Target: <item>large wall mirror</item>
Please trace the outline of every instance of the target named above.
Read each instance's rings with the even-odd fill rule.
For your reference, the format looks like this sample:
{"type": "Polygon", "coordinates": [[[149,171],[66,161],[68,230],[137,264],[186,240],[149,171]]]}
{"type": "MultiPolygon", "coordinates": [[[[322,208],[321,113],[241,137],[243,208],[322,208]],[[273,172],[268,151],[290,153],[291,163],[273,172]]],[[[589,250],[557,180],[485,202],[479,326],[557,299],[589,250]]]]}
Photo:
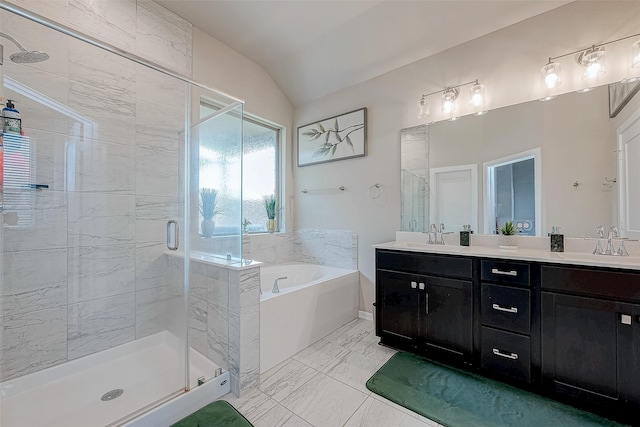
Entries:
{"type": "Polygon", "coordinates": [[[415,150],[401,149],[401,165],[403,177],[402,212],[402,231],[425,231],[430,223],[444,223],[447,231],[456,231],[462,223],[477,224],[476,233],[491,234],[495,232],[496,210],[503,213],[510,211],[501,208],[487,209],[491,196],[503,203],[513,203],[510,212],[530,231],[524,234],[546,236],[553,226],[560,226],[563,233],[569,237],[596,236],[596,227],[618,225],[617,192],[616,176],[618,159],[615,120],[609,117],[609,99],[607,86],[602,86],[586,93],[569,93],[547,102],[533,101],[494,110],[483,116],[466,116],[454,121],[445,121],[410,129],[411,138],[401,133],[401,147],[409,141],[415,147],[419,136],[424,136],[424,147],[418,155],[415,150]],[[518,158],[519,154],[537,152],[534,164],[524,163],[495,171],[495,176],[505,176],[511,179],[511,191],[516,186],[532,188],[521,183],[514,184],[513,177],[517,175],[522,182],[535,181],[538,195],[526,201],[527,210],[516,208],[518,193],[510,199],[492,196],[490,165],[508,165],[500,159],[518,158]],[[435,187],[429,178],[429,170],[445,171],[458,169],[476,169],[477,180],[472,191],[477,197],[477,214],[471,210],[472,219],[460,219],[459,210],[467,210],[469,194],[455,189],[461,185],[439,186],[438,191],[449,191],[436,199],[430,196],[435,187]],[[424,192],[417,186],[410,186],[408,165],[426,164],[421,170],[424,192]],[[455,211],[456,202],[460,206],[457,217],[433,217],[435,212],[455,211]],[[419,206],[425,213],[421,216],[413,215],[409,206],[419,206]],[[432,205],[441,199],[446,200],[450,207],[440,208],[432,205]],[[457,193],[464,197],[464,201],[456,200],[457,193]]]}

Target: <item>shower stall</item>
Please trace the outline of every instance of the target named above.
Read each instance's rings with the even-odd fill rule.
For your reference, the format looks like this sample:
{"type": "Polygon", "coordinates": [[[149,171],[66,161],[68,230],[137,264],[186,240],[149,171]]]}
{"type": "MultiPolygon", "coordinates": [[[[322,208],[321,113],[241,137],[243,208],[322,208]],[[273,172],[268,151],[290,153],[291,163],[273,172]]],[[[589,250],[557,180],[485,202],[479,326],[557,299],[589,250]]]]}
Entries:
{"type": "Polygon", "coordinates": [[[55,426],[161,425],[160,421],[135,424],[141,415],[207,389],[194,401],[184,403],[187,413],[229,391],[233,358],[229,352],[230,305],[229,267],[241,262],[241,181],[243,104],[240,100],[207,88],[138,57],[2,1],[0,5],[0,41],[4,46],[1,82],[3,103],[10,99],[21,117],[9,127],[3,119],[0,252],[0,426],[55,426]],[[202,235],[202,191],[200,166],[206,163],[209,169],[222,170],[219,179],[206,182],[217,193],[214,235],[202,235]],[[221,107],[216,113],[201,118],[200,105],[204,102],[221,107]]]}

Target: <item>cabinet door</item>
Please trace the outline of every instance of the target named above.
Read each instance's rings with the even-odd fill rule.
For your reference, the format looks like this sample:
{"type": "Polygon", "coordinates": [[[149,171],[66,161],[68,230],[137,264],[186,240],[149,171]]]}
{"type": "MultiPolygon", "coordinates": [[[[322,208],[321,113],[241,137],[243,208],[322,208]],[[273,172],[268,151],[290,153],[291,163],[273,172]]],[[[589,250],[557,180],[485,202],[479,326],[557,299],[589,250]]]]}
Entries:
{"type": "Polygon", "coordinates": [[[418,281],[414,275],[378,270],[377,275],[377,322],[378,334],[382,339],[411,345],[418,336],[418,325],[420,293],[418,287],[418,281]]]}
{"type": "Polygon", "coordinates": [[[610,407],[616,402],[638,401],[638,395],[634,396],[634,370],[638,369],[634,354],[634,324],[633,313],[639,311],[637,306],[613,301],[542,292],[542,373],[545,387],[555,392],[610,407]]]}
{"type": "Polygon", "coordinates": [[[424,336],[428,347],[435,347],[453,352],[460,355],[469,355],[472,350],[472,284],[468,281],[429,277],[424,304],[425,321],[423,323],[424,336]]]}

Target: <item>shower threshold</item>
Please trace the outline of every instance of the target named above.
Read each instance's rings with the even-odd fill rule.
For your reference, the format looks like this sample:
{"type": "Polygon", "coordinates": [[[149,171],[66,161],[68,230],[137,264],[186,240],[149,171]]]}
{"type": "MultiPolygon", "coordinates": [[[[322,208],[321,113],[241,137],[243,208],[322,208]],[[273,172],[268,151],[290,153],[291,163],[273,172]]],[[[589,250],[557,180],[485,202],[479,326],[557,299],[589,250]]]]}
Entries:
{"type": "MultiPolygon", "coordinates": [[[[178,396],[175,400],[179,400],[205,386],[208,382],[188,393],[184,393],[184,347],[176,336],[165,330],[153,335],[37,372],[0,383],[0,423],[1,427],[44,426],[50,427],[89,426],[103,427],[113,424],[135,412],[160,402],[172,395],[178,396]]],[[[190,383],[195,387],[198,378],[203,376],[208,380],[213,377],[218,366],[196,351],[190,348],[190,383]]]]}

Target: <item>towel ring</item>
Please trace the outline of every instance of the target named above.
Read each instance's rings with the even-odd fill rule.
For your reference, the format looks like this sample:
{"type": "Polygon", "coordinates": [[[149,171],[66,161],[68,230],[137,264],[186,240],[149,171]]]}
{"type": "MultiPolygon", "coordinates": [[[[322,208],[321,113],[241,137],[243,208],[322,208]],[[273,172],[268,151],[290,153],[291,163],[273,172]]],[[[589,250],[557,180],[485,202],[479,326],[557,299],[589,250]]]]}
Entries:
{"type": "Polygon", "coordinates": [[[378,183],[371,185],[368,190],[368,195],[370,199],[375,199],[379,198],[382,194],[383,191],[381,185],[378,183]]]}

